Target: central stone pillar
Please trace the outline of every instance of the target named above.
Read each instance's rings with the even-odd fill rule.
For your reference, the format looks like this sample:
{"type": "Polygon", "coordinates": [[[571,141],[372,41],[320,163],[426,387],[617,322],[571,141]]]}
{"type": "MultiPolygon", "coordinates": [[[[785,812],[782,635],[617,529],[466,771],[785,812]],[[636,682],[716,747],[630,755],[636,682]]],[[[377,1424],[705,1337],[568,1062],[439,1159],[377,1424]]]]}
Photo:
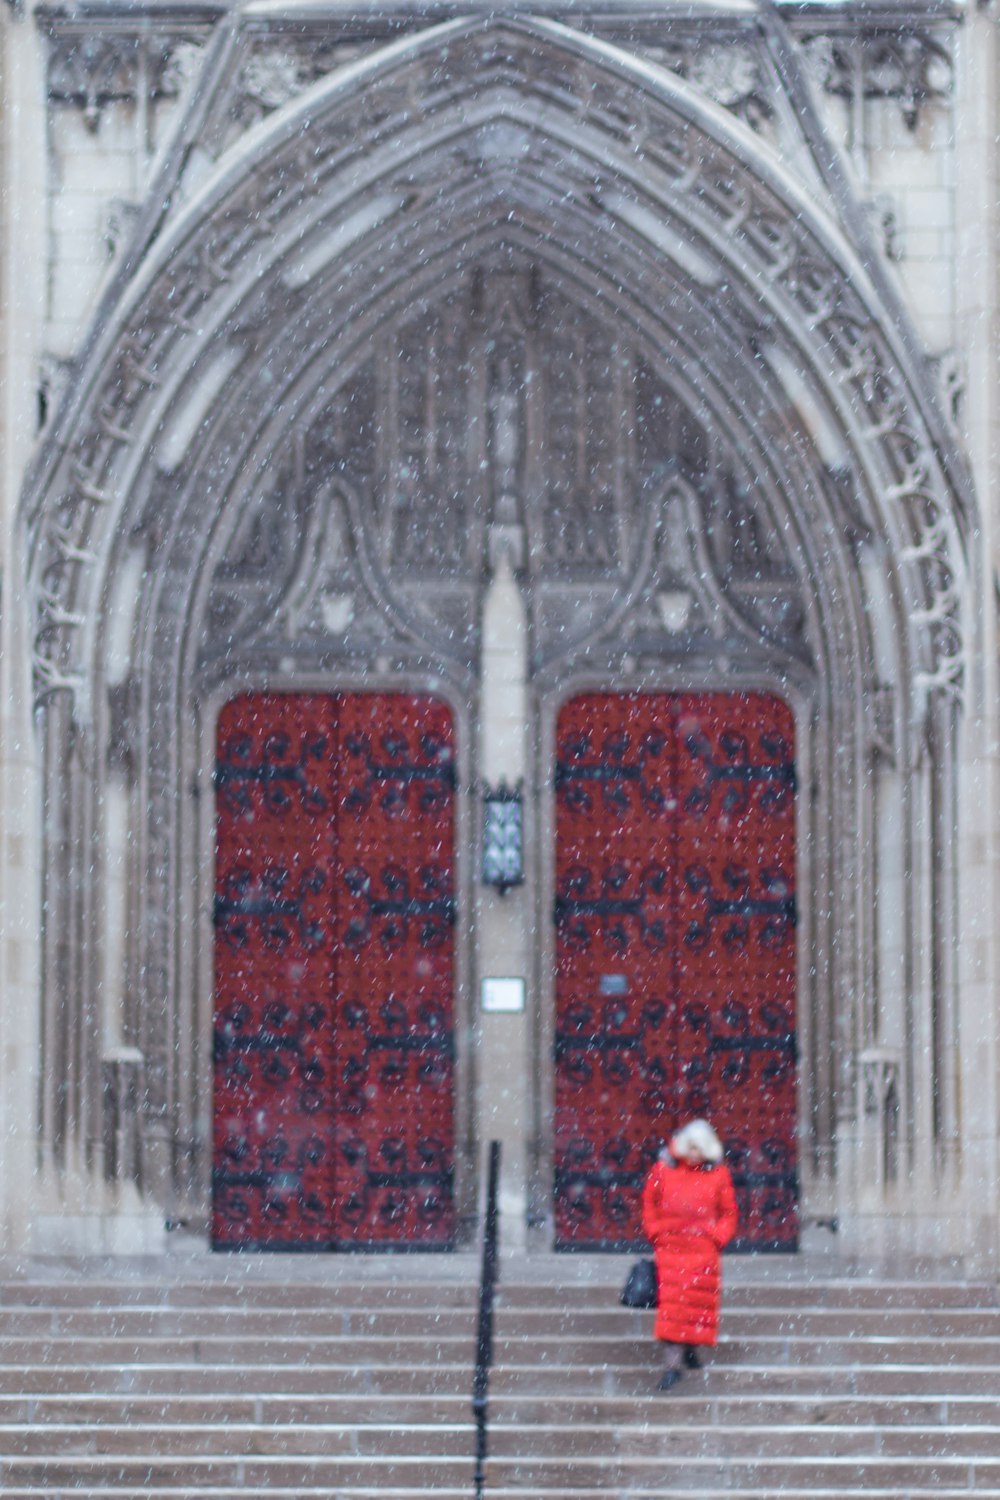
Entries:
{"type": "MultiPolygon", "coordinates": [[[[498,1139],[502,1144],[500,1189],[501,1245],[505,1253],[525,1251],[532,1072],[528,1024],[531,915],[534,908],[533,883],[529,875],[525,882],[502,893],[477,881],[476,1046],[478,1062],[478,1117],[483,1177],[489,1140],[498,1139]],[[492,978],[518,979],[523,982],[524,1005],[522,1009],[493,1012],[483,1010],[483,981],[492,978]]],[[[481,783],[516,785],[526,773],[528,622],[524,599],[514,575],[509,548],[504,537],[484,603],[482,629],[481,717],[478,761],[481,783]]],[[[508,987],[507,994],[516,997],[516,988],[508,987]]]]}

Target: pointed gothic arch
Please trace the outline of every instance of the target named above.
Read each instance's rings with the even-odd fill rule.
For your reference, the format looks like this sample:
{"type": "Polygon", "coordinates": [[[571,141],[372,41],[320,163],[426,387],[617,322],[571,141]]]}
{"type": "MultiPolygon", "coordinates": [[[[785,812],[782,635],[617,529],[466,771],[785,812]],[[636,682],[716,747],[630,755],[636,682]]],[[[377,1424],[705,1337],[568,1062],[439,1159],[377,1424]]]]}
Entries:
{"type": "MultiPolygon", "coordinates": [[[[923,841],[926,889],[899,887],[911,933],[932,887],[947,902],[949,818],[942,806],[964,668],[967,501],[961,468],[879,280],[830,213],[792,182],[772,151],[688,84],[553,22],[452,22],[409,37],[315,85],[223,154],[200,186],[175,183],[177,203],[113,288],[25,496],[48,815],[44,1139],[59,1161],[101,1138],[99,994],[144,1059],[145,1093],[136,1168],[154,1199],[204,1203],[204,958],[205,894],[193,876],[203,860],[204,727],[222,693],[268,680],[441,682],[467,724],[475,720],[478,612],[487,562],[482,541],[434,577],[377,534],[386,465],[354,463],[364,431],[385,431],[373,368],[405,331],[435,323],[479,354],[469,379],[486,381],[484,279],[538,323],[546,296],[648,378],[649,400],[676,410],[712,451],[703,471],[656,442],[636,460],[634,534],[602,581],[561,561],[546,574],[543,542],[531,567],[537,702],[553,704],[571,684],[609,677],[681,681],[693,658],[649,618],[658,593],[700,589],[743,624],[747,659],[704,642],[698,670],[720,681],[782,682],[798,706],[814,788],[803,830],[811,852],[803,1005],[809,1012],[804,1128],[817,1205],[831,1202],[837,1122],[854,1117],[859,1059],[877,1041],[880,975],[870,898],[887,846],[923,841]],[[739,590],[704,540],[706,473],[738,494],[772,541],[762,588],[739,590]],[[367,628],[354,645],[288,624],[317,602],[307,566],[319,548],[352,560],[331,595],[363,600],[367,628]],[[132,841],[131,895],[111,891],[103,855],[111,808],[132,841]],[[570,590],[616,600],[607,630],[576,630],[559,611],[570,590]],[[293,537],[285,571],[251,567],[253,517],[293,537]],[[655,539],[679,524],[696,551],[671,574],[655,539]],[[248,629],[230,587],[242,555],[250,619],[284,622],[279,632],[248,629]],[[123,901],[124,953],[107,940],[112,905],[123,901]],[[765,594],[790,607],[791,630],[762,613],[765,594]],[[882,783],[917,764],[887,796],[882,783]]],[[[950,1008],[947,967],[930,961],[908,977],[900,1004],[935,1018],[936,1052],[902,1063],[910,1129],[939,1081],[950,1008]]],[[[939,1129],[953,1133],[955,1101],[941,1094],[939,1129]]],[[[582,501],[534,490],[528,508],[582,501]]],[[[411,495],[411,525],[429,521],[411,495]]]]}

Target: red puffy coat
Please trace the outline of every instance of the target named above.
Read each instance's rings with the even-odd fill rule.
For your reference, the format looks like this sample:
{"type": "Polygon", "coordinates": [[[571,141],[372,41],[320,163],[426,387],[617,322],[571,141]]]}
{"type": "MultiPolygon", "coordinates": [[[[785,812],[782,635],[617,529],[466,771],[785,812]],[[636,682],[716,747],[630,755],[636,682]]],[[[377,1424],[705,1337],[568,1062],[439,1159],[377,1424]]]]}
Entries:
{"type": "Polygon", "coordinates": [[[650,1173],[643,1192],[642,1226],[654,1249],[658,1281],[658,1307],[654,1334],[658,1339],[687,1344],[715,1344],[721,1286],[720,1251],[736,1232],[738,1213],[730,1171],[723,1165],[695,1165],[670,1160],[657,1162],[650,1173]]]}

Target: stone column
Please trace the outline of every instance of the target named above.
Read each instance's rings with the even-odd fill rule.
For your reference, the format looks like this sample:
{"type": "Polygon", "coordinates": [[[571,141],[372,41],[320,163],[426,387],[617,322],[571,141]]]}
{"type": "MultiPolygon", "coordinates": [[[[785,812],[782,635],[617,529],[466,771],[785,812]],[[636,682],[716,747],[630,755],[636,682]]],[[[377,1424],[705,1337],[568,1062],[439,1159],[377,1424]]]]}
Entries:
{"type": "Polygon", "coordinates": [[[36,439],[38,388],[45,300],[45,157],[44,68],[36,29],[30,16],[17,17],[5,6],[0,17],[0,84],[5,104],[0,119],[0,567],[3,573],[0,624],[0,997],[0,1246],[8,1254],[24,1247],[42,1196],[38,1172],[36,1127],[40,1015],[40,880],[41,816],[39,752],[31,705],[30,627],[23,590],[25,570],[24,542],[17,525],[18,502],[25,469],[36,439]]]}
{"type": "MultiPolygon", "coordinates": [[[[477,880],[476,1030],[478,1083],[477,1109],[483,1168],[490,1139],[502,1141],[500,1196],[502,1249],[506,1252],[523,1252],[526,1241],[528,1151],[531,1115],[531,1075],[529,1012],[533,997],[528,992],[534,888],[531,880],[502,894],[477,880]],[[491,977],[523,979],[527,1000],[522,1011],[486,1013],[482,1010],[482,980],[491,977]]],[[[485,601],[482,626],[482,667],[479,779],[492,786],[503,780],[510,786],[523,779],[526,772],[528,624],[524,600],[513,572],[509,548],[503,545],[485,601]]],[[[481,828],[481,813],[477,807],[476,818],[481,828]]]]}
{"type": "Polygon", "coordinates": [[[968,11],[957,31],[956,108],[957,175],[955,269],[958,339],[965,380],[959,410],[962,433],[973,470],[982,528],[970,547],[966,705],[960,729],[958,775],[958,1004],[954,1091],[959,1100],[960,1198],[964,1212],[951,1214],[955,1249],[967,1256],[970,1267],[995,1273],[1000,1257],[998,1114],[1000,1094],[1000,1025],[997,994],[1000,983],[1000,926],[997,919],[1000,890],[1000,708],[998,704],[996,576],[1000,565],[1000,461],[997,446],[1000,418],[997,364],[1000,329],[997,282],[1000,193],[997,90],[1000,85],[997,21],[993,13],[981,8],[968,11]]]}

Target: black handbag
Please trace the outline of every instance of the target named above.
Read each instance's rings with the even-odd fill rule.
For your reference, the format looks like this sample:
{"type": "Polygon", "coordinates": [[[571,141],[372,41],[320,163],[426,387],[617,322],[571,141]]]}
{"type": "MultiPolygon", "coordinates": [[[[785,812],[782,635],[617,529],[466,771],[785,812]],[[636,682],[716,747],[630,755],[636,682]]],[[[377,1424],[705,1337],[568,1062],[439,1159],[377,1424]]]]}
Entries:
{"type": "Polygon", "coordinates": [[[637,1261],[632,1267],[620,1295],[620,1303],[626,1307],[637,1309],[651,1309],[657,1307],[657,1281],[654,1260],[646,1258],[637,1261]]]}

